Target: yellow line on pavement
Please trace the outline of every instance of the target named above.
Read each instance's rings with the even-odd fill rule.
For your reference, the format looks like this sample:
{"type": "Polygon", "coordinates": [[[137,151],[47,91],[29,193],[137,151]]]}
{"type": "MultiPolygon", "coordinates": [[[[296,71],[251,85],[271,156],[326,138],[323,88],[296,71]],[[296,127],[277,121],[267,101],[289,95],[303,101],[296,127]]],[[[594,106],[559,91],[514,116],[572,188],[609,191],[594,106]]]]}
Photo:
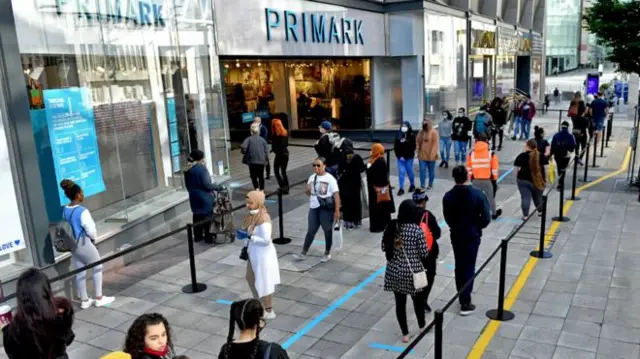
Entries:
{"type": "MultiPolygon", "coordinates": [[[[506,296],[504,305],[505,309],[510,310],[514,304],[536,265],[539,259],[534,257],[530,257],[525,264],[519,275],[506,296]]],[[[467,356],[467,359],[480,359],[488,346],[500,327],[501,321],[491,320],[485,328],[467,356]]],[[[631,149],[630,146],[627,150],[620,169],[614,171],[576,189],[576,193],[578,193],[619,174],[627,170],[631,155],[631,149]]],[[[549,228],[545,236],[545,247],[546,247],[560,226],[561,222],[553,222],[549,228]]],[[[564,206],[563,216],[567,214],[575,201],[568,200],[564,206]]]]}

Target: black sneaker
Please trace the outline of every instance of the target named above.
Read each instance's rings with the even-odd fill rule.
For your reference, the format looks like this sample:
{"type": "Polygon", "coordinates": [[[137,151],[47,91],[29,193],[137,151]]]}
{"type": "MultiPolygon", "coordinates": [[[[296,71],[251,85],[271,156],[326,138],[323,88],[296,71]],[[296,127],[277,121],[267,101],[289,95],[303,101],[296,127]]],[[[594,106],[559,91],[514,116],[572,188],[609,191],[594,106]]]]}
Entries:
{"type": "Polygon", "coordinates": [[[402,189],[400,189],[397,194],[397,196],[401,196],[404,195],[405,191],[402,189]]]}
{"type": "Polygon", "coordinates": [[[411,193],[415,191],[415,186],[413,185],[411,185],[408,190],[409,193],[411,193]]]}
{"type": "Polygon", "coordinates": [[[502,150],[502,146],[499,146],[497,149],[497,151],[501,151],[502,150]]]}
{"type": "Polygon", "coordinates": [[[445,161],[445,168],[449,169],[447,168],[449,168],[448,161],[445,161]]]}
{"type": "Polygon", "coordinates": [[[461,304],[460,315],[463,316],[467,316],[475,312],[476,308],[476,306],[471,303],[468,304],[462,305],[461,304]]]}
{"type": "Polygon", "coordinates": [[[426,191],[432,190],[433,188],[432,184],[431,186],[430,184],[426,189],[426,191]]]}
{"type": "Polygon", "coordinates": [[[445,161],[441,161],[441,163],[439,165],[440,168],[444,167],[445,163],[445,161]]]}
{"type": "Polygon", "coordinates": [[[425,304],[425,310],[427,313],[431,313],[432,311],[431,307],[426,303],[425,304]]]}
{"type": "Polygon", "coordinates": [[[502,213],[502,209],[497,209],[495,214],[493,216],[492,214],[492,219],[495,220],[499,217],[500,217],[502,213]]]}

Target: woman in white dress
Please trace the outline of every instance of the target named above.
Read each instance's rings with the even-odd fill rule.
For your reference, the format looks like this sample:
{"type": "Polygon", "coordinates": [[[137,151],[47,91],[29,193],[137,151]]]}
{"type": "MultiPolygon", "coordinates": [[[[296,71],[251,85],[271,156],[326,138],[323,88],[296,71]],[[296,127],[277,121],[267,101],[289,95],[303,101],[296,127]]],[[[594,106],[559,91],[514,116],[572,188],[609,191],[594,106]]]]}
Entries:
{"type": "Polygon", "coordinates": [[[246,204],[249,212],[244,220],[243,226],[246,230],[249,236],[245,243],[249,259],[247,265],[246,278],[254,297],[261,300],[265,309],[265,319],[275,319],[276,315],[272,308],[272,296],[275,291],[275,286],[280,284],[280,279],[278,259],[275,247],[271,239],[272,229],[271,219],[264,204],[265,202],[265,196],[263,192],[259,191],[250,191],[246,197],[246,204]]]}

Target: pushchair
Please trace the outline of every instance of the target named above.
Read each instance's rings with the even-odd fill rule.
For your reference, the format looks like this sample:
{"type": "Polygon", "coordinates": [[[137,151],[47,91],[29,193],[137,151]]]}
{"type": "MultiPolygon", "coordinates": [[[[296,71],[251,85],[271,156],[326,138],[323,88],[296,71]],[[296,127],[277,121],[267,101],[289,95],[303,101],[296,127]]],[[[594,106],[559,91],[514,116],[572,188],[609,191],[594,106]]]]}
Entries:
{"type": "Polygon", "coordinates": [[[215,200],[213,208],[213,219],[211,223],[211,227],[210,232],[214,235],[216,244],[231,243],[235,241],[235,233],[233,211],[233,206],[230,193],[228,189],[215,192],[215,200]]]}

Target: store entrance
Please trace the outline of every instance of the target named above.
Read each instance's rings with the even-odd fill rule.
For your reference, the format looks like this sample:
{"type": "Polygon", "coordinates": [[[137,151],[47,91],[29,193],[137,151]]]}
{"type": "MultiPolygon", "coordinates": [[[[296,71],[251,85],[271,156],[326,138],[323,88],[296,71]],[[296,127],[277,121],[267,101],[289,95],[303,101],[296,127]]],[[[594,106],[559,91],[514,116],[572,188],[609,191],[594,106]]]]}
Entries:
{"type": "Polygon", "coordinates": [[[368,129],[371,123],[370,78],[370,59],[319,59],[281,60],[257,59],[222,59],[222,69],[231,137],[232,141],[240,141],[247,136],[249,128],[255,117],[260,117],[267,126],[272,118],[280,118],[288,129],[303,131],[316,131],[322,120],[330,120],[336,129],[368,129]]]}
{"type": "Polygon", "coordinates": [[[493,81],[494,77],[493,60],[493,56],[479,55],[471,56],[471,93],[470,110],[475,109],[480,106],[491,100],[493,93],[493,81]]]}

